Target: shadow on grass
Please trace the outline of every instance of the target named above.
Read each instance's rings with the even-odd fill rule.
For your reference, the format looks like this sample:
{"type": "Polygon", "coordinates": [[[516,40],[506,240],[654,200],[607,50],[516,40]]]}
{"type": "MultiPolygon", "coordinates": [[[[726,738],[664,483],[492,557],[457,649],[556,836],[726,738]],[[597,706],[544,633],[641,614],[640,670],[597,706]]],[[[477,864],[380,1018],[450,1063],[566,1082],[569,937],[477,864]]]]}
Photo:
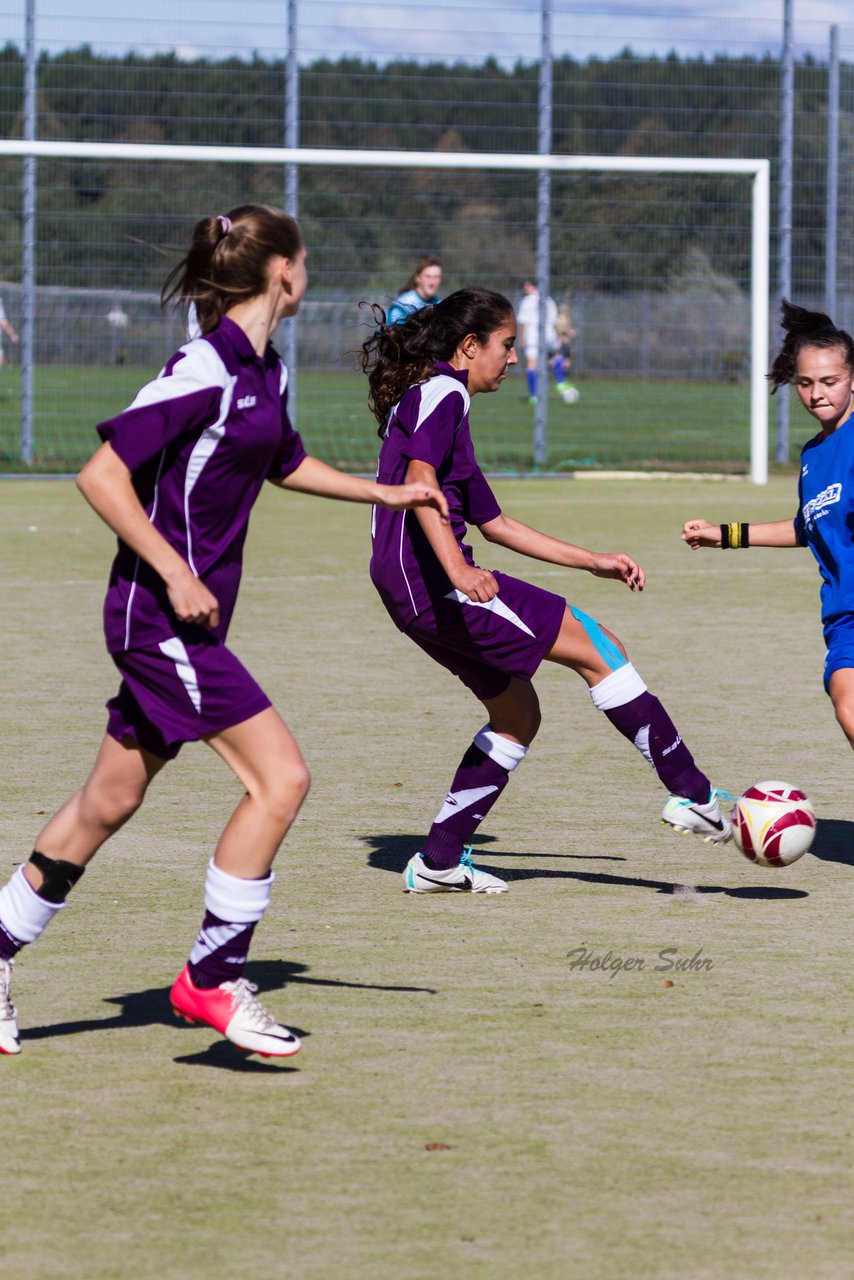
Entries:
{"type": "MultiPolygon", "coordinates": [[[[105,1003],[119,1006],[120,1012],[113,1017],[84,1019],[22,1029],[21,1040],[36,1040],[105,1030],[156,1025],[170,1025],[193,1030],[183,1022],[176,1023],[169,1002],[170,986],[148,989],[105,998],[105,1003]]],[[[405,985],[363,983],[307,976],[307,965],[281,960],[252,961],[247,965],[246,976],[257,983],[264,995],[296,983],[318,986],[410,993],[437,994],[434,988],[405,985]]],[[[227,1041],[219,1040],[203,1052],[173,1059],[177,1062],[243,1070],[251,1069],[278,1070],[282,1068],[248,1060],[227,1041]]],[[[308,1037],[311,1033],[297,1027],[292,1028],[301,1039],[308,1037]]]]}
{"type": "MultiPolygon", "coordinates": [[[[256,1074],[262,1073],[289,1074],[298,1072],[298,1067],[286,1065],[291,1059],[263,1060],[249,1056],[225,1039],[218,1039],[205,1050],[191,1054],[177,1056],[173,1058],[173,1062],[179,1065],[202,1066],[217,1069],[256,1074]]],[[[306,1032],[297,1032],[302,1039],[306,1032]]]]}
{"type": "Polygon", "coordinates": [[[854,866],[854,822],[820,818],[817,827],[814,845],[811,851],[812,855],[824,861],[831,861],[854,866]]]}
{"type": "MultiPolygon", "coordinates": [[[[509,882],[533,879],[561,879],[576,882],[644,888],[663,894],[678,894],[684,891],[686,882],[672,882],[563,868],[498,867],[491,863],[487,868],[509,882]]],[[[399,834],[362,837],[364,843],[370,847],[368,862],[371,867],[394,873],[401,873],[413,851],[417,849],[420,836],[399,834]]],[[[733,898],[771,900],[798,899],[809,896],[805,890],[769,885],[735,887],[717,886],[690,886],[697,895],[721,894],[733,898]]],[[[553,856],[534,853],[495,853],[496,857],[549,858],[553,856]]],[[[478,841],[476,851],[489,852],[482,847],[485,841],[478,841]]],[[[595,854],[589,857],[598,859],[611,856],[595,854]]],[[[562,857],[582,857],[585,855],[555,855],[562,857]]]]}

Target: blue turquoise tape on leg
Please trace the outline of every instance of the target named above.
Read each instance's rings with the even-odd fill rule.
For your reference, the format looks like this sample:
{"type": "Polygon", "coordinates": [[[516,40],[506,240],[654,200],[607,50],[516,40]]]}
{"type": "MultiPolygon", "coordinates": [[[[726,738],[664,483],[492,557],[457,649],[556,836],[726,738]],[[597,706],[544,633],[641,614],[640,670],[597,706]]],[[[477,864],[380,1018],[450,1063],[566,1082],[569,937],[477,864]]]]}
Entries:
{"type": "Polygon", "coordinates": [[[568,605],[573,617],[582,624],[602,659],[614,670],[627,664],[628,660],[610,638],[606,635],[597,621],[593,618],[574,606],[568,605]]]}

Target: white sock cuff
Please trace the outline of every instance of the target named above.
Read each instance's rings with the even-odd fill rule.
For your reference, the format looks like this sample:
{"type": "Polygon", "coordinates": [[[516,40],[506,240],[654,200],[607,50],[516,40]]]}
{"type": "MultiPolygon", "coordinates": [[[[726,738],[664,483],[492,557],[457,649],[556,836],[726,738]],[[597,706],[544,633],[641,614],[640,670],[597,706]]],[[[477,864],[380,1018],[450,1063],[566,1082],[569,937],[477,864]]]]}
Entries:
{"type": "Polygon", "coordinates": [[[491,730],[487,723],[474,737],[474,744],[489,757],[507,771],[512,772],[526,756],[528,748],[505,737],[491,730]]]}
{"type": "Polygon", "coordinates": [[[30,884],[24,873],[24,867],[20,866],[0,892],[0,921],[7,932],[21,943],[30,943],[36,940],[58,911],[67,904],[49,902],[39,896],[30,884]]]}
{"type": "Polygon", "coordinates": [[[588,690],[594,705],[602,712],[624,705],[638,697],[647,690],[647,686],[631,663],[625,663],[588,690]]]}
{"type": "Polygon", "coordinates": [[[205,908],[223,921],[237,923],[253,923],[261,920],[269,904],[275,874],[271,871],[264,880],[239,878],[223,871],[211,861],[207,870],[205,890],[205,908]]]}

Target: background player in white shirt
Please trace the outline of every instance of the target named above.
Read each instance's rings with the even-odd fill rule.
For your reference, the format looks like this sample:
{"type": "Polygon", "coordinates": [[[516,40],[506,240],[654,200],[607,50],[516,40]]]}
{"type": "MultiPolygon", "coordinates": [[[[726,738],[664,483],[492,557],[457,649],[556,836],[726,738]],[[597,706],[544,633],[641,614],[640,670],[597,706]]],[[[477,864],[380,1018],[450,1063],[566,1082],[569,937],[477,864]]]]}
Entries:
{"type": "MultiPolygon", "coordinates": [[[[6,315],[2,300],[0,298],[0,330],[6,334],[13,343],[17,344],[19,340],[18,335],[9,321],[6,315]]],[[[2,339],[0,339],[0,367],[4,366],[5,360],[2,344],[2,339]]]]}
{"type": "MultiPolygon", "coordinates": [[[[517,310],[517,321],[519,329],[519,345],[524,350],[529,401],[535,405],[537,401],[537,371],[539,356],[539,313],[540,301],[537,283],[528,277],[523,283],[523,295],[517,310]]],[[[545,340],[548,353],[550,358],[559,350],[559,344],[556,326],[557,320],[557,306],[550,296],[546,299],[545,332],[545,340]]]]}

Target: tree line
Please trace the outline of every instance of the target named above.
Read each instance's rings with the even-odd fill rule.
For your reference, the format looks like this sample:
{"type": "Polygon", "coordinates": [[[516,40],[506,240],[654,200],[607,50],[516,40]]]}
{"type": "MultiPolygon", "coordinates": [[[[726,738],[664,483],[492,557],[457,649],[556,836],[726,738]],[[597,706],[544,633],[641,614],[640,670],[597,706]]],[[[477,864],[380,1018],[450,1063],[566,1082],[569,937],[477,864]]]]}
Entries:
{"type": "MultiPolygon", "coordinates": [[[[344,167],[300,170],[300,215],[311,250],[316,289],[331,294],[402,284],[414,254],[439,252],[456,274],[511,281],[534,268],[535,186],[531,176],[495,172],[369,171],[344,167]]],[[[557,59],[554,64],[554,150],[563,154],[769,157],[777,166],[780,66],[772,57],[649,58],[626,51],[612,59],[557,59]]],[[[749,277],[749,206],[744,179],[575,174],[553,179],[552,251],[555,274],[579,287],[619,291],[673,287],[699,273],[711,287],[745,288],[749,277]]],[[[38,58],[38,138],[274,147],[283,141],[284,62],[264,58],[184,61],[175,54],[110,58],[84,47],[38,58]]],[[[152,248],[183,243],[189,220],[250,198],[282,203],[282,173],[276,166],[153,164],[87,161],[40,161],[37,236],[39,281],[92,286],[154,287],[163,275],[163,260],[152,248]]],[[[320,59],[300,69],[300,143],[310,147],[483,151],[535,151],[537,136],[537,66],[506,67],[490,59],[477,65],[320,59]]],[[[796,70],[794,288],[813,292],[823,273],[827,68],[807,59],[796,70]]],[[[21,162],[0,161],[0,186],[8,216],[0,228],[0,277],[19,279],[21,162]]],[[[23,61],[19,48],[9,43],[0,53],[0,126],[5,137],[22,133],[23,61]]],[[[853,68],[842,66],[842,173],[850,186],[853,68]]],[[[840,271],[852,266],[851,199],[839,201],[840,271]]]]}

